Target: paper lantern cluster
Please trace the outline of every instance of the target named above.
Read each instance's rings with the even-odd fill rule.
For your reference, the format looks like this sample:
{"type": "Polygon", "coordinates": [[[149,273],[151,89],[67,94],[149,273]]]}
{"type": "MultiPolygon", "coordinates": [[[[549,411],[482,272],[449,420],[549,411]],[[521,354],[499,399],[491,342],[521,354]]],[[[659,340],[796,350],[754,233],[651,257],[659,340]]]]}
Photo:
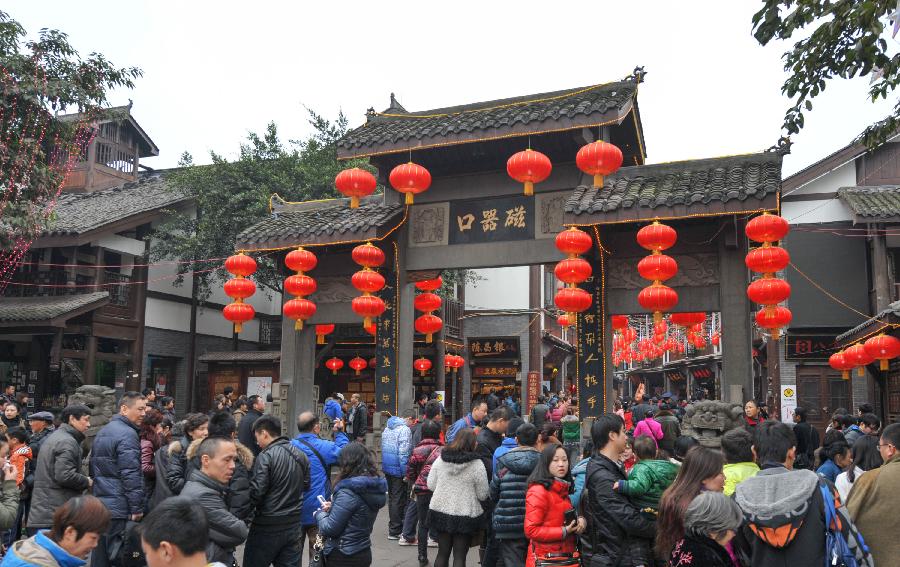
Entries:
{"type": "Polygon", "coordinates": [[[660,321],[646,320],[640,331],[631,325],[631,319],[625,315],[612,315],[612,326],[614,330],[613,343],[613,363],[616,367],[624,363],[637,363],[659,359],[665,354],[684,354],[688,345],[698,351],[707,348],[707,338],[711,344],[718,346],[721,335],[720,331],[706,328],[706,312],[674,313],[660,321]]]}
{"type": "MultiPolygon", "coordinates": [[[[623,154],[617,146],[599,139],[580,148],[576,155],[576,164],[580,170],[589,175],[593,176],[593,186],[597,188],[603,187],[604,177],[616,172],[623,164],[623,154]]],[[[528,148],[512,155],[507,162],[507,172],[510,177],[524,185],[524,195],[529,196],[534,195],[534,184],[539,183],[547,179],[552,171],[552,163],[544,153],[528,148]]]]}
{"type": "Polygon", "coordinates": [[[224,285],[224,292],[235,301],[223,308],[223,316],[234,325],[234,333],[241,333],[243,323],[253,319],[255,315],[255,309],[243,301],[253,295],[257,289],[254,282],[245,278],[256,272],[257,264],[253,258],[243,253],[239,253],[226,259],[225,269],[235,277],[228,280],[224,285]]]}
{"type": "Polygon", "coordinates": [[[414,305],[415,309],[423,314],[416,318],[414,325],[417,332],[425,335],[426,343],[432,343],[434,333],[439,332],[442,327],[443,323],[442,319],[432,313],[441,308],[442,302],[441,298],[433,292],[441,288],[443,284],[442,278],[439,275],[437,278],[416,282],[415,286],[421,293],[417,294],[414,300],[414,305]]]}
{"type": "Polygon", "coordinates": [[[775,273],[785,269],[790,261],[788,252],[776,244],[788,234],[789,224],[785,219],[777,215],[764,213],[748,221],[745,231],[748,238],[763,245],[749,251],[744,262],[750,270],[763,275],[749,284],[747,294],[750,300],[762,306],[755,317],[758,326],[771,332],[773,338],[777,340],[780,336],[782,330],[790,323],[792,316],[790,310],[779,304],[789,299],[791,288],[787,281],[775,277],[775,273]]]}
{"type": "Polygon", "coordinates": [[[296,297],[285,302],[283,306],[283,315],[295,320],[295,330],[302,330],[305,321],[313,316],[317,309],[315,303],[306,298],[317,290],[316,281],[305,273],[314,269],[317,264],[317,257],[310,251],[301,247],[288,253],[285,258],[285,264],[289,270],[297,273],[286,278],[284,282],[284,289],[285,293],[296,297]]]}
{"type": "Polygon", "coordinates": [[[843,350],[831,355],[829,359],[829,364],[832,368],[841,372],[844,379],[849,379],[851,371],[856,367],[859,376],[865,376],[865,367],[877,360],[879,361],[879,369],[885,371],[889,369],[889,361],[900,356],[900,340],[893,336],[883,334],[879,334],[870,338],[863,343],[857,343],[843,350]]]}
{"type": "Polygon", "coordinates": [[[578,228],[571,227],[566,230],[562,231],[556,236],[555,246],[568,257],[557,264],[554,271],[557,278],[567,286],[558,290],[554,300],[556,305],[566,316],[565,320],[559,323],[571,324],[575,319],[575,314],[582,312],[590,308],[592,301],[591,294],[577,286],[592,276],[592,268],[589,262],[579,257],[591,249],[593,244],[591,236],[578,228]]]}
{"type": "Polygon", "coordinates": [[[444,361],[445,369],[450,370],[456,371],[465,365],[465,359],[461,356],[454,354],[445,354],[444,361]]]}
{"type": "Polygon", "coordinates": [[[649,280],[652,284],[642,289],[638,296],[638,302],[645,309],[653,313],[654,322],[662,322],[663,313],[669,311],[677,305],[678,297],[677,292],[663,283],[673,277],[677,272],[677,262],[671,257],[661,253],[675,245],[677,239],[677,234],[673,227],[654,221],[653,223],[640,229],[637,234],[637,241],[640,246],[651,251],[651,255],[644,258],[638,263],[638,271],[642,278],[649,280]]]}
{"type": "Polygon", "coordinates": [[[382,250],[368,242],[353,248],[351,255],[353,260],[363,268],[352,275],[351,282],[353,287],[363,294],[354,298],[351,303],[352,310],[359,316],[363,318],[363,325],[366,330],[373,324],[372,320],[380,316],[384,311],[386,306],[383,300],[373,294],[384,288],[386,282],[383,276],[373,269],[384,265],[385,255],[382,250]]]}

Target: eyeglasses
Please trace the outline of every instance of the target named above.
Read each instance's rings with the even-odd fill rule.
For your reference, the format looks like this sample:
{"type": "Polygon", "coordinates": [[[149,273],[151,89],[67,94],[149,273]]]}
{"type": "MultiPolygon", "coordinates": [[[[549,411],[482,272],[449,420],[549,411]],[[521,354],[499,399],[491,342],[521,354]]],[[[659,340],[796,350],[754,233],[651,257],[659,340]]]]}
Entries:
{"type": "Polygon", "coordinates": [[[878,444],[877,447],[880,451],[883,448],[892,447],[895,449],[897,448],[892,444],[878,444]]]}

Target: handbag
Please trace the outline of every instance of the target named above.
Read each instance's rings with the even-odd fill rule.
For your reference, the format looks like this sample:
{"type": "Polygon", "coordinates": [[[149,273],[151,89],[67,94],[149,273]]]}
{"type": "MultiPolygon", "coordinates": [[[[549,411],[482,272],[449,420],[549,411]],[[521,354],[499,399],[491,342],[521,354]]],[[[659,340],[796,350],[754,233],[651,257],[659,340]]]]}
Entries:
{"type": "Polygon", "coordinates": [[[570,553],[551,553],[544,557],[538,557],[534,544],[532,541],[532,553],[535,559],[534,567],[582,567],[581,557],[578,552],[570,553]]]}
{"type": "Polygon", "coordinates": [[[309,563],[309,567],[326,567],[326,557],[324,553],[325,542],[323,537],[317,534],[316,539],[313,545],[313,556],[309,563]]]}

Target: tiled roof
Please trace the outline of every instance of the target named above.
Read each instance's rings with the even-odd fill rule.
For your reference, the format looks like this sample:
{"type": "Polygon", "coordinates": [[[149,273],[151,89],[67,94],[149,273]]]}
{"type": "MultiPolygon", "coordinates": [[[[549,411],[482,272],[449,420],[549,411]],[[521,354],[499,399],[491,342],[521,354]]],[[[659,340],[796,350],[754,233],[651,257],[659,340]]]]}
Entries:
{"type": "Polygon", "coordinates": [[[201,362],[276,362],[280,360],[281,355],[280,351],[225,351],[223,352],[209,352],[200,356],[198,360],[201,362]]]}
{"type": "Polygon", "coordinates": [[[853,212],[856,216],[871,219],[884,219],[894,217],[900,217],[900,186],[890,185],[886,186],[869,186],[845,187],[838,190],[838,196],[853,212]]]}
{"type": "Polygon", "coordinates": [[[290,246],[316,242],[325,243],[374,237],[378,228],[391,224],[402,214],[403,206],[399,204],[393,205],[383,204],[383,195],[376,195],[362,199],[358,209],[349,209],[349,199],[336,199],[325,201],[304,203],[281,212],[276,212],[269,218],[244,230],[237,236],[237,247],[241,249],[252,249],[267,246],[290,246]]]}
{"type": "Polygon", "coordinates": [[[56,296],[14,297],[0,297],[0,324],[18,323],[22,324],[51,321],[77,311],[100,307],[109,301],[109,293],[104,291],[84,294],[56,296]]]}
{"type": "Polygon", "coordinates": [[[70,236],[83,234],[129,217],[171,206],[190,199],[187,194],[168,185],[162,175],[158,174],[142,175],[138,180],[116,187],[99,191],[80,193],[63,191],[54,210],[55,218],[45,232],[43,236],[70,236]]]}
{"type": "Polygon", "coordinates": [[[855,327],[839,335],[835,339],[835,343],[842,343],[859,335],[870,330],[873,332],[891,328],[889,323],[895,323],[886,319],[890,317],[896,318],[900,317],[900,301],[889,304],[888,309],[886,309],[855,327]]]}
{"type": "Polygon", "coordinates": [[[600,117],[613,113],[618,116],[630,110],[639,79],[631,77],[623,81],[492,101],[410,113],[392,99],[392,106],[382,113],[369,113],[367,123],[347,133],[338,143],[339,157],[347,157],[399,151],[404,147],[427,147],[439,138],[444,143],[456,137],[470,136],[474,139],[505,134],[516,135],[559,129],[579,128],[600,123],[600,117]]]}
{"type": "Polygon", "coordinates": [[[782,156],[776,152],[763,153],[628,167],[624,167],[605,179],[604,187],[597,189],[591,186],[578,186],[566,203],[565,209],[570,221],[581,222],[583,216],[611,216],[610,220],[649,218],[665,215],[668,210],[677,209],[687,212],[702,212],[717,202],[716,208],[725,211],[750,207],[756,209],[765,198],[775,196],[780,187],[782,156]],[[748,206],[743,201],[752,201],[748,206]]]}

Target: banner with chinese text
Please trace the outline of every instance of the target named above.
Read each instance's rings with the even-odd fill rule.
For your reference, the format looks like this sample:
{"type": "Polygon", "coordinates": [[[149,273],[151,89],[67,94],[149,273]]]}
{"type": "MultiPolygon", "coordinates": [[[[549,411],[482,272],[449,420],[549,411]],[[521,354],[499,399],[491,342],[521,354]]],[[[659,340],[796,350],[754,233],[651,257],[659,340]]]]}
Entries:
{"type": "Polygon", "coordinates": [[[377,326],[375,355],[376,359],[376,374],[375,395],[376,411],[386,411],[396,416],[398,412],[398,391],[399,379],[397,361],[397,329],[399,290],[396,267],[396,244],[393,252],[381,273],[385,277],[386,285],[377,295],[385,302],[385,312],[376,321],[377,326]]]}
{"type": "Polygon", "coordinates": [[[450,217],[449,244],[460,244],[533,239],[535,232],[534,198],[517,196],[491,199],[481,199],[473,201],[456,201],[450,203],[450,217]]]}
{"type": "Polygon", "coordinates": [[[577,349],[576,360],[576,372],[579,414],[582,419],[586,417],[598,417],[604,413],[604,400],[603,359],[602,348],[603,340],[602,301],[602,289],[599,271],[595,267],[595,274],[579,286],[592,295],[592,307],[576,316],[577,349]]]}

